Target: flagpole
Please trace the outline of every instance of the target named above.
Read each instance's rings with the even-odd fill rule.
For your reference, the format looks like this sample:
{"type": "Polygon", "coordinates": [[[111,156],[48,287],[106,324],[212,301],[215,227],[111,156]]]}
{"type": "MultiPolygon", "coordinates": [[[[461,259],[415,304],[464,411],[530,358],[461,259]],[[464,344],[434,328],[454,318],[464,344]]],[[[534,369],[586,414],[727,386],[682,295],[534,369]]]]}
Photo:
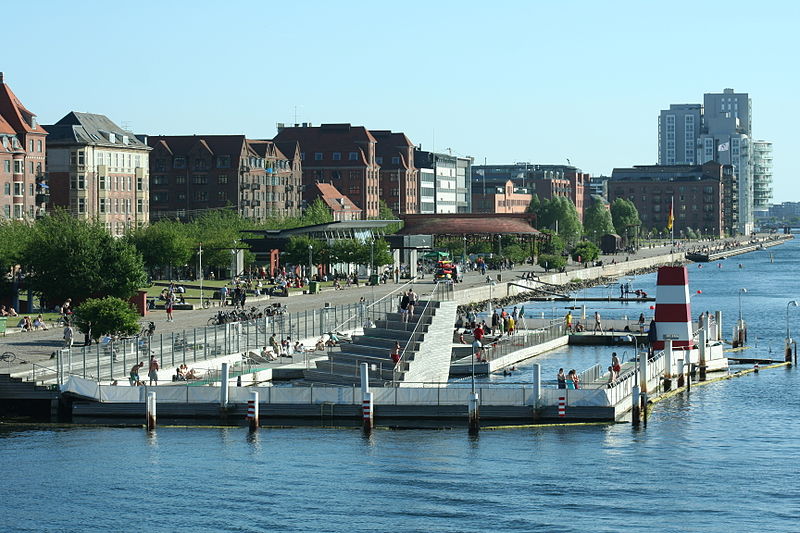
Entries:
{"type": "Polygon", "coordinates": [[[671,197],[671,199],[670,216],[672,220],[670,221],[671,239],[671,246],[674,246],[674,228],[675,224],[674,221],[675,217],[674,212],[674,193],[671,197]]]}

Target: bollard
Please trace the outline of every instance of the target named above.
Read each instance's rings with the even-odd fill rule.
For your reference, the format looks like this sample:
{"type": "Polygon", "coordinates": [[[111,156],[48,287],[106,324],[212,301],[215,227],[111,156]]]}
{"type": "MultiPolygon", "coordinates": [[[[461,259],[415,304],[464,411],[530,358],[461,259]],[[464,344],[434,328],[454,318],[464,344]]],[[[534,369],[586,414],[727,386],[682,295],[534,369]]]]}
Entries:
{"type": "Polygon", "coordinates": [[[648,378],[649,380],[648,371],[648,353],[650,353],[646,351],[636,355],[639,359],[640,381],[640,389],[643,394],[646,394],[648,391],[648,378]]]}
{"type": "Polygon", "coordinates": [[[247,417],[246,417],[249,422],[249,428],[251,432],[257,430],[259,427],[259,395],[257,391],[252,391],[248,400],[247,417]]]}
{"type": "Polygon", "coordinates": [[[534,409],[538,408],[541,396],[541,368],[540,364],[536,363],[533,366],[533,407],[534,409]]]}
{"type": "Polygon", "coordinates": [[[785,356],[784,361],[790,363],[792,362],[792,341],[791,337],[786,339],[785,350],[785,356]]]}
{"type": "Polygon", "coordinates": [[[469,428],[469,433],[477,433],[480,427],[479,420],[479,396],[477,392],[471,392],[469,396],[468,406],[469,428]]]}
{"type": "Polygon", "coordinates": [[[156,426],[156,392],[148,392],[146,400],[146,428],[149,432],[155,430],[156,426]]]}
{"type": "Polygon", "coordinates": [[[220,400],[220,406],[223,408],[227,407],[228,401],[228,390],[229,370],[228,363],[222,363],[221,368],[221,377],[220,400]]]}
{"type": "Polygon", "coordinates": [[[361,363],[360,369],[362,400],[362,416],[363,430],[368,433],[372,430],[374,421],[373,402],[373,394],[369,390],[369,371],[367,363],[361,363]]]}
{"type": "Polygon", "coordinates": [[[640,397],[639,388],[638,384],[632,387],[632,423],[634,426],[638,426],[640,421],[640,397]]]}
{"type": "Polygon", "coordinates": [[[683,359],[677,359],[676,366],[678,378],[677,379],[677,387],[680,388],[685,385],[684,368],[684,363],[683,359]]]}
{"type": "Polygon", "coordinates": [[[665,340],[664,343],[665,365],[664,376],[663,381],[664,391],[667,392],[671,390],[673,373],[673,364],[672,359],[673,355],[672,346],[672,340],[665,340]]]}
{"type": "Polygon", "coordinates": [[[707,332],[704,328],[698,331],[699,335],[698,342],[699,366],[699,381],[706,381],[706,375],[707,367],[706,363],[707,343],[707,332]]]}
{"type": "Polygon", "coordinates": [[[716,330],[716,336],[715,340],[722,340],[723,336],[722,319],[722,312],[719,310],[715,312],[716,330]]]}
{"type": "Polygon", "coordinates": [[[754,369],[754,373],[759,373],[759,365],[760,364],[756,363],[754,365],[753,371],[754,369]]]}
{"type": "Polygon", "coordinates": [[[562,418],[566,417],[566,397],[561,395],[558,399],[558,416],[562,418]]]}

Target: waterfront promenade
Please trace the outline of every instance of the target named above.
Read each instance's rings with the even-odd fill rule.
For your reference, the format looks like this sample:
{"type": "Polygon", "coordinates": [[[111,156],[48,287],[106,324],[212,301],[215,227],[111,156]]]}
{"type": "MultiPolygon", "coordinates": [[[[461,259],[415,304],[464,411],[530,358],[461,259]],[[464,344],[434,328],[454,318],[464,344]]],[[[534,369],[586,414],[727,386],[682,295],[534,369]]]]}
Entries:
{"type": "MultiPolygon", "coordinates": [[[[503,282],[487,284],[486,277],[478,272],[466,272],[463,283],[455,285],[456,299],[460,305],[489,299],[490,292],[494,299],[505,297],[509,291],[519,293],[526,289],[507,283],[518,283],[524,274],[533,272],[543,280],[549,280],[554,283],[565,283],[577,278],[588,279],[604,274],[595,267],[584,268],[571,262],[563,274],[552,273],[546,274],[542,268],[534,265],[517,265],[511,270],[491,270],[486,273],[495,281],[500,274],[503,282]]],[[[17,355],[17,361],[12,365],[0,362],[0,372],[9,373],[29,371],[31,363],[51,367],[50,354],[63,345],[61,328],[44,331],[12,333],[0,338],[0,353],[10,351],[17,355]]],[[[290,313],[309,311],[322,308],[326,304],[338,306],[356,303],[362,297],[369,301],[379,299],[399,289],[408,280],[401,280],[400,284],[390,283],[373,287],[363,285],[342,290],[326,290],[317,295],[297,294],[286,298],[260,299],[248,298],[248,306],[264,307],[270,301],[278,301],[287,306],[290,313]]],[[[175,311],[175,322],[166,322],[164,312],[157,310],[142,318],[143,324],[152,319],[157,325],[156,334],[182,333],[193,328],[202,328],[218,308],[187,311],[175,311]]],[[[623,269],[626,263],[650,259],[647,263],[667,262],[685,251],[682,247],[656,246],[642,248],[635,254],[624,253],[601,256],[599,260],[606,266],[616,263],[616,271],[623,269]]],[[[432,276],[428,275],[416,281],[414,285],[432,285],[432,276]]],[[[417,287],[417,293],[425,293],[426,289],[417,287]]],[[[82,335],[76,333],[76,341],[82,340],[82,335]]]]}

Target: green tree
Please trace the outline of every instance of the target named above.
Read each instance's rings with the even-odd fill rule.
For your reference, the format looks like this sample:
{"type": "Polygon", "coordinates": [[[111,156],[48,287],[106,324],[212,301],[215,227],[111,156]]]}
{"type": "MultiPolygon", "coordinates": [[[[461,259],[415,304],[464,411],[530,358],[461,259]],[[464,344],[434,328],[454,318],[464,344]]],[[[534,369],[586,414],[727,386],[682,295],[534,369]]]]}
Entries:
{"type": "Polygon", "coordinates": [[[545,240],[544,239],[539,248],[539,253],[547,255],[549,254],[556,255],[560,255],[565,248],[564,241],[560,236],[555,234],[550,230],[541,231],[550,238],[545,240]]]}
{"type": "Polygon", "coordinates": [[[354,239],[339,239],[334,241],[330,248],[330,261],[333,263],[349,263],[353,264],[358,262],[361,252],[361,244],[354,239]]]}
{"type": "Polygon", "coordinates": [[[307,235],[299,235],[295,236],[291,236],[286,246],[284,260],[287,264],[308,266],[309,260],[309,246],[311,246],[311,261],[314,265],[327,263],[330,256],[327,244],[321,240],[312,238],[307,235]]]}
{"type": "Polygon", "coordinates": [[[539,256],[538,261],[538,265],[545,269],[546,271],[553,270],[560,271],[565,267],[566,263],[565,258],[560,255],[543,254],[539,256]]]}
{"type": "Polygon", "coordinates": [[[582,234],[582,226],[575,207],[571,200],[564,197],[557,196],[542,201],[537,213],[537,226],[540,230],[545,229],[557,230],[558,235],[562,237],[566,243],[571,243],[576,242],[582,234]]]}
{"type": "Polygon", "coordinates": [[[527,249],[516,243],[511,244],[503,246],[503,256],[508,258],[517,263],[523,262],[529,255],[527,249]]]}
{"type": "Polygon", "coordinates": [[[303,225],[313,225],[333,222],[333,216],[331,210],[319,196],[312,203],[307,206],[303,213],[302,220],[303,225]]]}
{"type": "Polygon", "coordinates": [[[75,323],[80,330],[85,332],[91,329],[91,337],[96,340],[105,335],[131,336],[139,331],[139,316],[134,307],[127,301],[111,296],[103,298],[91,298],[84,301],[76,308],[74,317],[75,323]]]}
{"type": "Polygon", "coordinates": [[[584,229],[586,234],[594,244],[599,243],[600,238],[606,234],[610,234],[615,232],[611,214],[603,201],[599,199],[595,199],[587,210],[584,217],[584,229]]]}
{"type": "Polygon", "coordinates": [[[630,201],[621,197],[614,200],[611,206],[611,213],[613,224],[617,234],[623,236],[627,236],[627,228],[641,225],[641,223],[638,212],[634,204],[630,201]]]}
{"type": "Polygon", "coordinates": [[[542,203],[537,194],[533,193],[531,200],[527,209],[527,212],[537,215],[537,221],[536,223],[538,227],[540,224],[538,217],[540,215],[540,211],[542,203]]]}
{"type": "Polygon", "coordinates": [[[22,221],[2,221],[0,224],[0,272],[5,273],[9,272],[11,268],[21,262],[26,242],[30,234],[30,225],[22,221]]]}
{"type": "MultiPolygon", "coordinates": [[[[245,247],[241,242],[243,229],[252,229],[252,223],[242,218],[239,214],[232,210],[219,209],[206,211],[200,217],[196,218],[187,227],[187,234],[193,247],[192,264],[196,264],[198,250],[195,246],[199,243],[203,243],[203,265],[212,268],[229,268],[231,263],[231,249],[245,247]]],[[[245,258],[245,264],[251,264],[253,256],[248,252],[245,258]]]]}
{"type": "Polygon", "coordinates": [[[574,261],[589,262],[595,261],[599,257],[600,249],[593,243],[589,241],[581,241],[572,249],[571,256],[574,261]]]}
{"type": "MultiPolygon", "coordinates": [[[[388,205],[382,198],[379,202],[379,209],[378,220],[392,220],[397,219],[397,215],[390,209],[388,205]]],[[[395,223],[387,225],[383,230],[387,234],[393,234],[399,231],[403,226],[402,222],[400,223],[395,223]]]]}
{"type": "Polygon", "coordinates": [[[149,268],[181,266],[188,263],[194,254],[195,243],[193,243],[186,225],[176,221],[163,220],[144,228],[140,228],[132,232],[126,237],[136,248],[142,256],[145,264],[149,268]]]}
{"type": "Polygon", "coordinates": [[[29,237],[26,241],[22,257],[31,274],[28,280],[33,291],[41,295],[49,302],[60,301],[70,297],[77,301],[96,296],[113,296],[127,300],[146,282],[143,260],[133,245],[123,239],[115,239],[107,232],[102,224],[79,219],[62,210],[56,210],[38,221],[31,227],[29,237]]]}

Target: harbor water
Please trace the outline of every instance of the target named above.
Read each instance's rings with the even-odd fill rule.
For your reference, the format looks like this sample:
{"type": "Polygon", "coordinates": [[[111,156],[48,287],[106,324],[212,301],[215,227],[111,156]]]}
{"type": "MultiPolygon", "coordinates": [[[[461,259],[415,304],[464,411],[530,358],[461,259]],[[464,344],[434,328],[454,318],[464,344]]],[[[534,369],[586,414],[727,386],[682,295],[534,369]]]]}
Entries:
{"type": "MultiPolygon", "coordinates": [[[[359,430],[327,428],[265,428],[250,436],[245,428],[160,427],[150,436],[143,429],[88,427],[44,428],[0,427],[0,458],[6,483],[0,525],[3,531],[514,531],[732,531],[798,531],[800,500],[796,498],[800,449],[798,369],[777,368],[696,388],[655,405],[645,429],[619,424],[482,430],[478,436],[468,437],[465,427],[437,430],[376,430],[367,438],[359,430]]],[[[800,262],[800,241],[791,241],[784,245],[714,263],[689,266],[690,292],[703,291],[692,299],[693,312],[723,310],[725,336],[729,336],[740,307],[749,327],[749,357],[782,358],[788,302],[800,296],[800,285],[794,273],[800,262]]],[[[538,358],[547,381],[560,366],[581,370],[596,363],[607,364],[611,347],[589,347],[554,351],[538,358]]],[[[651,314],[648,304],[600,303],[596,308],[607,318],[651,314]]],[[[486,380],[530,381],[530,361],[508,376],[490,376],[486,380]]],[[[631,278],[633,287],[655,294],[655,273],[631,278]]],[[[565,314],[564,306],[528,304],[525,311],[565,314]]],[[[800,307],[788,308],[789,325],[800,337],[800,307]]],[[[599,287],[587,290],[587,294],[616,289],[599,287]]]]}

